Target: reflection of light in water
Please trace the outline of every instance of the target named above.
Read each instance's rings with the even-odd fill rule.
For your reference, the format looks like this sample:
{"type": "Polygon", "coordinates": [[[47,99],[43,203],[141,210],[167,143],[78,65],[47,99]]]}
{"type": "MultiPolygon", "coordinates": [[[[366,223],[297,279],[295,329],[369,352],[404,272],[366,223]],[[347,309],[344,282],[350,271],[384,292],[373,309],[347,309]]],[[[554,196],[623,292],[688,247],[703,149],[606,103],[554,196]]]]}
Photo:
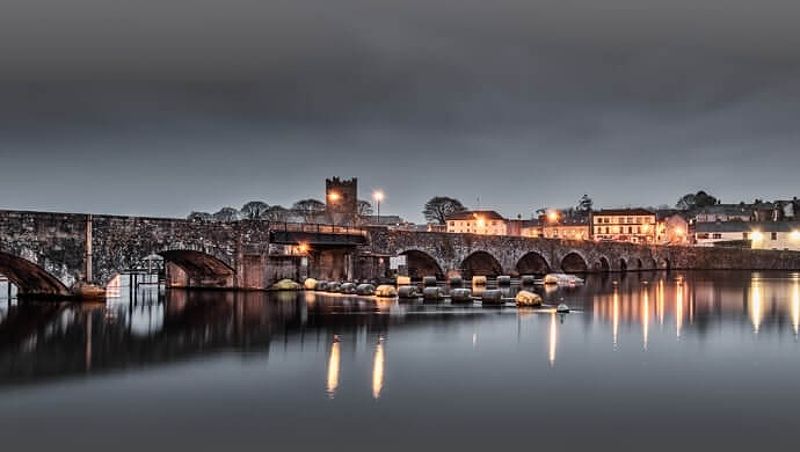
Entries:
{"type": "Polygon", "coordinates": [[[328,365],[327,381],[326,392],[331,399],[335,397],[335,394],[339,385],[340,361],[340,343],[338,338],[334,338],[334,342],[332,343],[328,365]]]}
{"type": "Polygon", "coordinates": [[[659,286],[657,298],[657,307],[659,320],[659,324],[663,327],[664,323],[665,303],[665,286],[664,281],[662,278],[659,282],[659,286]]]}
{"type": "Polygon", "coordinates": [[[643,341],[643,346],[644,350],[647,350],[648,343],[649,325],[650,317],[649,296],[649,292],[646,288],[643,292],[642,305],[642,319],[643,341]]]}
{"type": "Polygon", "coordinates": [[[800,328],[800,280],[796,277],[794,277],[793,280],[792,298],[791,305],[791,314],[792,324],[795,336],[797,336],[800,328]]]}
{"type": "Polygon", "coordinates": [[[750,300],[750,312],[749,312],[754,331],[757,334],[760,328],[760,324],[762,320],[763,312],[763,308],[762,304],[763,300],[763,290],[759,276],[754,276],[751,281],[750,300]]]}
{"type": "Polygon", "coordinates": [[[549,363],[552,368],[554,364],[556,356],[557,336],[557,328],[556,315],[555,311],[551,313],[550,331],[549,338],[549,363]]]}
{"type": "Polygon", "coordinates": [[[384,342],[382,336],[378,341],[375,352],[373,365],[372,386],[372,390],[373,398],[378,399],[383,388],[384,380],[384,342]]]}
{"type": "Polygon", "coordinates": [[[122,286],[121,277],[118,273],[106,286],[106,298],[117,298],[121,297],[121,288],[122,286]]]}
{"type": "Polygon", "coordinates": [[[616,349],[618,339],[619,319],[619,294],[618,289],[615,288],[613,293],[612,300],[612,339],[613,345],[616,349]]]}
{"type": "Polygon", "coordinates": [[[680,339],[683,320],[683,315],[684,293],[684,288],[683,284],[679,281],[676,287],[676,304],[675,308],[676,326],[676,337],[680,339]]]}
{"type": "Polygon", "coordinates": [[[475,348],[477,344],[477,333],[473,333],[472,338],[472,342],[473,348],[475,348]]]}

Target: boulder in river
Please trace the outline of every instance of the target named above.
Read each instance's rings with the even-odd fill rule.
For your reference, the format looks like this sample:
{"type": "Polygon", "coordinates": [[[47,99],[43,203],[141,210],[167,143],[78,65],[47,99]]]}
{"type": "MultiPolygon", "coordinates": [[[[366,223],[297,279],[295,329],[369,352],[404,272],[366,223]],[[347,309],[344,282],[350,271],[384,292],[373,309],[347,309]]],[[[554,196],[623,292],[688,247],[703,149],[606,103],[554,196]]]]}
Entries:
{"type": "Polygon", "coordinates": [[[515,299],[517,307],[518,306],[530,307],[535,306],[541,306],[543,300],[541,296],[535,293],[526,290],[522,290],[517,293],[515,299]]]}

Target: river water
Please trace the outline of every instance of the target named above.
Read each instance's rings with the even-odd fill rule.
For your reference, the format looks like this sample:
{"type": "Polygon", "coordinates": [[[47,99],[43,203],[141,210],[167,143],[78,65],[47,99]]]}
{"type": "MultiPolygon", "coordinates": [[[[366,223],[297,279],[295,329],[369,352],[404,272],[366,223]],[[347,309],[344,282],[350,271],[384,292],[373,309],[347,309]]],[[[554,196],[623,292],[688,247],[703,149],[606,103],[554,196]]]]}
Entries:
{"type": "Polygon", "coordinates": [[[0,435],[5,450],[84,449],[139,450],[175,448],[182,450],[409,450],[483,450],[500,447],[620,450],[714,449],[727,450],[769,449],[794,444],[800,436],[800,273],[672,272],[590,277],[583,287],[538,289],[548,304],[567,303],[574,311],[565,315],[543,310],[399,302],[310,293],[243,293],[171,291],[164,295],[144,287],[132,302],[125,291],[104,305],[0,301],[0,435]]]}

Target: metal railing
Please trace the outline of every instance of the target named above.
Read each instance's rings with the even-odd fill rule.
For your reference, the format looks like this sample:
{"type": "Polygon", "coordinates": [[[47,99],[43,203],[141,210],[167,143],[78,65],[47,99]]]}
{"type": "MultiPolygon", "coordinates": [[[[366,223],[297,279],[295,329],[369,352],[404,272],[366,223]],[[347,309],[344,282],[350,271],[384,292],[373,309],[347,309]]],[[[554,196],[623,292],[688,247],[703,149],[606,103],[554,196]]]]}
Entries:
{"type": "Polygon", "coordinates": [[[278,232],[324,234],[367,236],[367,230],[359,227],[330,225],[322,224],[290,223],[287,222],[279,223],[272,222],[269,227],[271,232],[278,232]]]}

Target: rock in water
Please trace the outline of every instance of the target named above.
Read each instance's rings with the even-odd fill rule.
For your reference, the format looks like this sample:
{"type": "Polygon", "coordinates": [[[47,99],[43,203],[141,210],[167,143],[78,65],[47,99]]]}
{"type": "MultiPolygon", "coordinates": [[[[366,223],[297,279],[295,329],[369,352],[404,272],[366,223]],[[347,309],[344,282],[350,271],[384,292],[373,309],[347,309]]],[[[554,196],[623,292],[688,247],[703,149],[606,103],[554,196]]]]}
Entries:
{"type": "Polygon", "coordinates": [[[279,291],[293,291],[301,289],[301,285],[298,283],[289,279],[283,279],[273,284],[272,289],[279,291]]]}
{"type": "Polygon", "coordinates": [[[352,283],[345,283],[340,286],[340,292],[346,294],[355,294],[357,288],[356,284],[352,283]]]}
{"type": "Polygon", "coordinates": [[[407,285],[397,288],[397,296],[402,299],[415,299],[419,297],[419,294],[416,286],[407,285]]]}
{"type": "Polygon", "coordinates": [[[304,288],[307,290],[315,290],[317,286],[318,282],[316,279],[312,278],[307,278],[304,282],[304,288]]]}
{"type": "Polygon", "coordinates": [[[506,287],[511,285],[511,276],[507,276],[503,275],[505,276],[498,276],[497,279],[497,283],[498,287],[506,287]]]}
{"type": "Polygon", "coordinates": [[[569,313],[570,311],[570,309],[566,304],[562,303],[558,305],[556,311],[559,313],[569,313]]]}
{"type": "Polygon", "coordinates": [[[443,293],[439,287],[426,287],[423,291],[423,296],[424,300],[429,301],[438,301],[443,299],[443,293]]]}
{"type": "Polygon", "coordinates": [[[375,288],[376,287],[371,284],[359,284],[356,289],[356,293],[359,295],[367,296],[372,295],[375,293],[375,288]]]}
{"type": "Polygon", "coordinates": [[[435,276],[427,276],[423,278],[423,286],[426,287],[433,287],[437,286],[437,280],[435,276]]]}
{"type": "Polygon", "coordinates": [[[481,298],[483,304],[503,304],[502,293],[500,290],[494,290],[486,290],[483,294],[481,298]]]}
{"type": "Polygon", "coordinates": [[[473,276],[472,281],[473,286],[486,286],[487,284],[487,277],[485,276],[473,276]]]}
{"type": "Polygon", "coordinates": [[[542,302],[542,297],[535,293],[528,291],[523,290],[518,292],[515,298],[516,306],[541,306],[542,302]]]}
{"type": "Polygon", "coordinates": [[[451,302],[454,303],[463,303],[472,302],[472,293],[470,289],[464,288],[457,288],[451,290],[450,294],[451,302]]]}
{"type": "Polygon", "coordinates": [[[454,276],[449,279],[449,284],[451,288],[460,288],[463,286],[463,282],[462,278],[458,276],[454,276]]]}
{"type": "Polygon", "coordinates": [[[379,297],[385,298],[396,297],[397,295],[397,291],[394,286],[388,285],[379,285],[375,291],[375,295],[379,297]]]}

